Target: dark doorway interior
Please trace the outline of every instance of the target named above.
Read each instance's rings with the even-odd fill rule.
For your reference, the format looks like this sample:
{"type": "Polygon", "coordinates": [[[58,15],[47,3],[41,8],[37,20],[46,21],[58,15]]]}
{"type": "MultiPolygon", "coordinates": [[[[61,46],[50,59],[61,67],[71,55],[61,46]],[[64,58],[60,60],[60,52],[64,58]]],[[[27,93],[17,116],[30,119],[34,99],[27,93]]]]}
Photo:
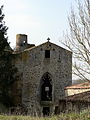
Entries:
{"type": "Polygon", "coordinates": [[[50,112],[50,107],[43,107],[43,116],[49,116],[50,112]]]}
{"type": "Polygon", "coordinates": [[[59,114],[59,107],[57,105],[55,108],[55,114],[59,114]]]}

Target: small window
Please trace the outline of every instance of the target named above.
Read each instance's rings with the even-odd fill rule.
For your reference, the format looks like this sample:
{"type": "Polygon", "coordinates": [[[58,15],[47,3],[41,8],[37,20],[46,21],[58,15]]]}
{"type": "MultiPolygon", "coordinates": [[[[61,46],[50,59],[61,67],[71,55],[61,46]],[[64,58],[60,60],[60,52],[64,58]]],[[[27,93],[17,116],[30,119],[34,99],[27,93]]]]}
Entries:
{"type": "Polygon", "coordinates": [[[50,50],[45,50],[45,58],[50,58],[50,50]]]}

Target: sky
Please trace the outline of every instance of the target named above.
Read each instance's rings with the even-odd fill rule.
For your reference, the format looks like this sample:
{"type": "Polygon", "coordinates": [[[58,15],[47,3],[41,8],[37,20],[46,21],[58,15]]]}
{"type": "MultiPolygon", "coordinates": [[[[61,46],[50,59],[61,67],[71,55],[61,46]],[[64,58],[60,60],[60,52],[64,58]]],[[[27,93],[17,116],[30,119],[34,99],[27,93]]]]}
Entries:
{"type": "Polygon", "coordinates": [[[8,37],[8,41],[9,41],[12,48],[14,48],[16,43],[16,34],[24,34],[28,35],[28,43],[34,44],[37,45],[41,44],[44,42],[46,42],[48,37],[49,37],[51,42],[55,43],[58,45],[60,45],[60,40],[63,39],[63,31],[65,31],[68,27],[68,22],[67,17],[70,11],[71,5],[72,4],[74,4],[74,0],[0,0],[0,6],[3,5],[4,5],[3,14],[4,12],[5,16],[4,20],[9,29],[8,29],[7,33],[8,37]]]}

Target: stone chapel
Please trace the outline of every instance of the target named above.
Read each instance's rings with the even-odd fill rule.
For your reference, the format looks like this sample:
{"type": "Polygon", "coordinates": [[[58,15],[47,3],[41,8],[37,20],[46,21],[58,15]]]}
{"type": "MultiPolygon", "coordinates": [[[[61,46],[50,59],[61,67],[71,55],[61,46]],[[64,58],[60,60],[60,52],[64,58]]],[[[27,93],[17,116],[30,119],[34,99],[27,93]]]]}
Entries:
{"type": "Polygon", "coordinates": [[[14,52],[13,53],[14,58],[12,62],[14,63],[18,70],[18,75],[19,75],[18,79],[13,87],[13,93],[16,99],[16,103],[24,105],[27,109],[28,107],[28,114],[33,115],[33,114],[42,115],[50,115],[58,108],[58,104],[59,100],[65,97],[65,93],[64,89],[66,86],[70,86],[72,83],[72,53],[69,51],[53,43],[51,43],[49,38],[48,37],[48,41],[44,43],[37,46],[36,46],[33,44],[28,44],[27,39],[27,35],[23,34],[18,34],[16,37],[16,47],[14,52]]]}

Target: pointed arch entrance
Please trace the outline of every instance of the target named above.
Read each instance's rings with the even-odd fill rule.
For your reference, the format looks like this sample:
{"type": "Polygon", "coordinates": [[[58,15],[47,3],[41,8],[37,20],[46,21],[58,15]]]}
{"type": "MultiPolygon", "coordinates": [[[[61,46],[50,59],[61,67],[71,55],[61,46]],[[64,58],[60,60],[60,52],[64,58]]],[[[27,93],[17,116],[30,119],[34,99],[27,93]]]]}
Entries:
{"type": "Polygon", "coordinates": [[[47,72],[43,75],[42,80],[41,84],[42,82],[41,87],[41,101],[52,101],[52,82],[51,75],[47,72]]]}

